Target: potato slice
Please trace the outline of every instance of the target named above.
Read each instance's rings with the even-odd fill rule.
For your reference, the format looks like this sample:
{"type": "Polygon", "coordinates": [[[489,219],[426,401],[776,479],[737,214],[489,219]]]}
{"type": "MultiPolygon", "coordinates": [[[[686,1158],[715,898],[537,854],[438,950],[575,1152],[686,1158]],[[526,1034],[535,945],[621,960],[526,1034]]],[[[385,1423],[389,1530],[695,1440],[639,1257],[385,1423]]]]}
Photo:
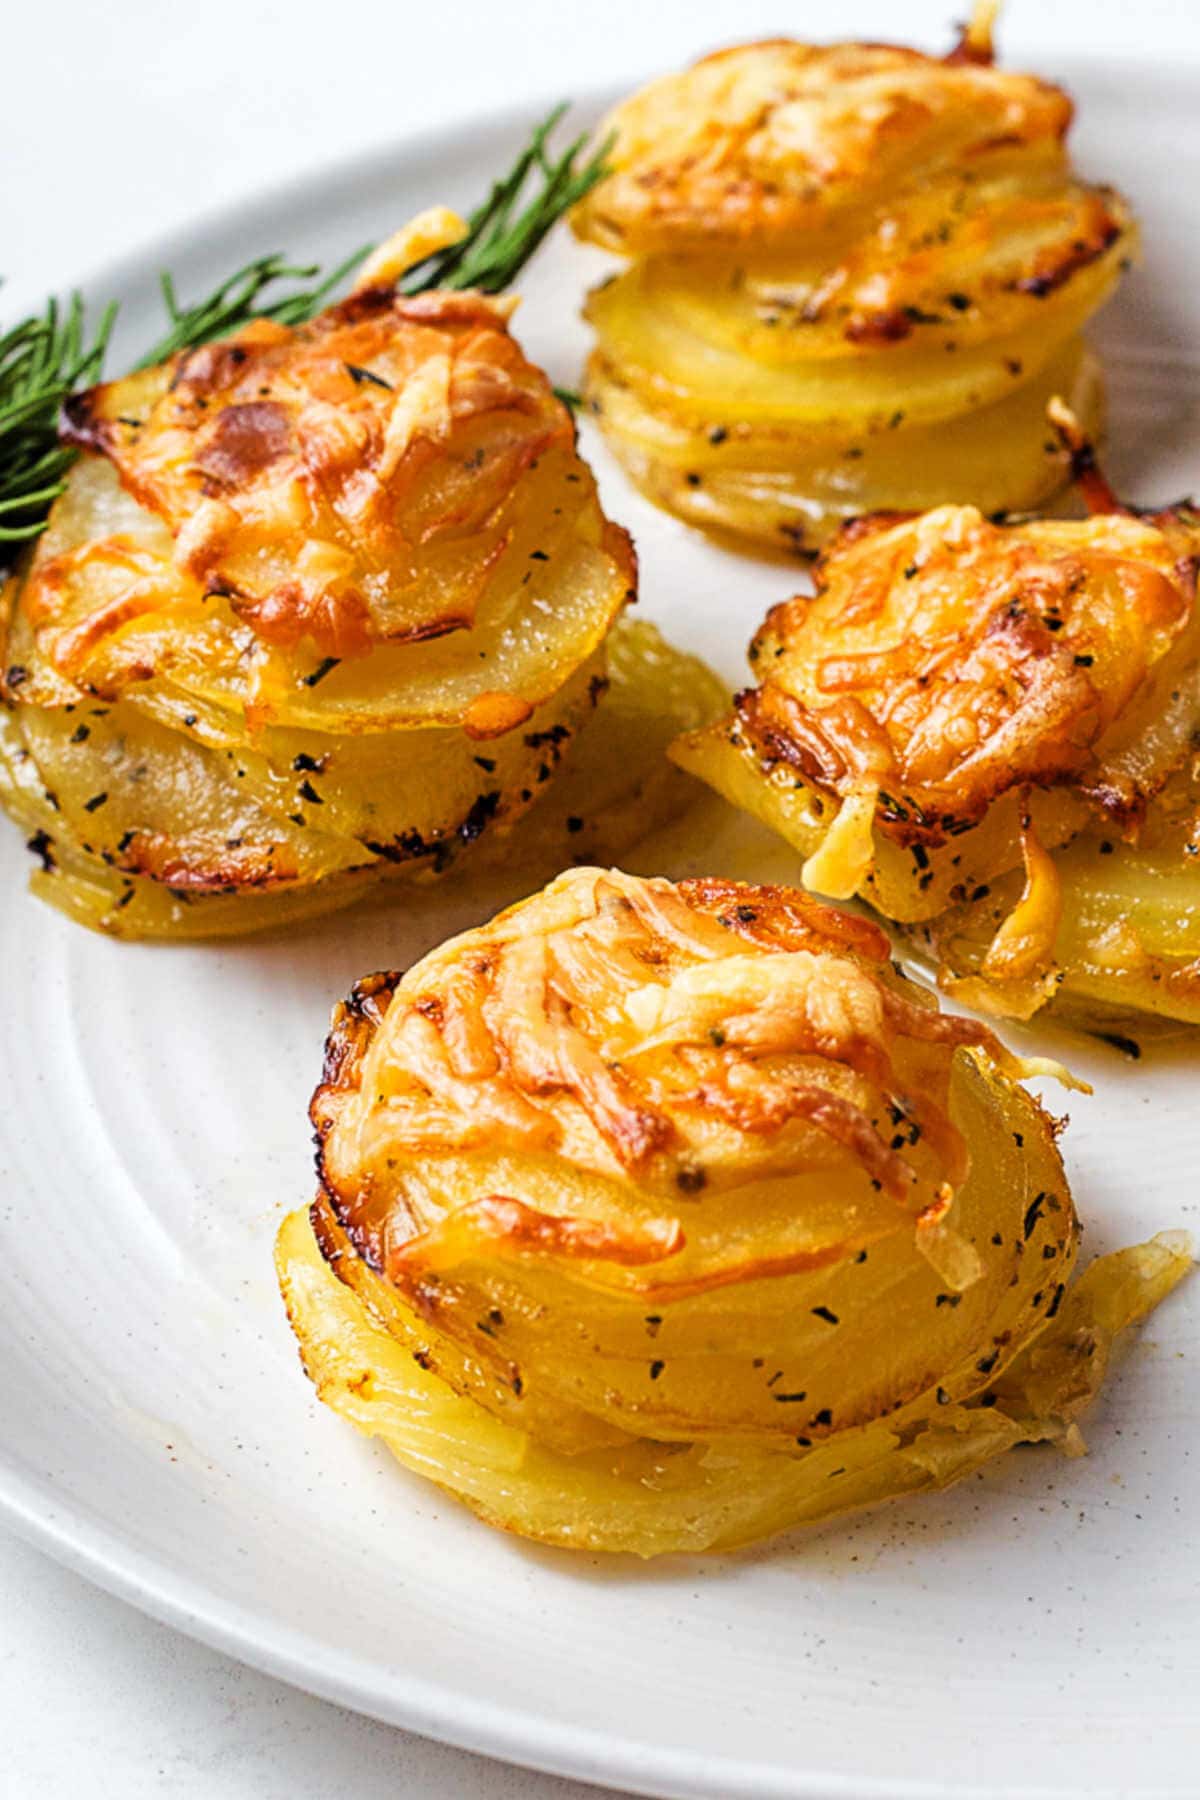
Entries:
{"type": "Polygon", "coordinates": [[[471,628],[428,640],[379,645],[370,655],[344,660],[320,656],[307,640],[291,652],[278,649],[238,620],[227,597],[206,591],[177,568],[170,538],[161,521],[122,490],[111,464],[89,457],[77,464],[21,589],[13,625],[12,656],[28,673],[24,699],[57,704],[79,689],[108,698],[125,690],[153,705],[161,691],[247,716],[253,728],[268,725],[354,734],[436,725],[473,726],[483,737],[542,703],[596,650],[635,587],[635,571],[628,541],[600,512],[590,474],[572,451],[550,455],[527,477],[471,628]]]}
{"type": "MultiPolygon", "coordinates": [[[[1133,1032],[1174,1021],[1200,1023],[1200,784],[1191,764],[1171,777],[1161,794],[1150,803],[1136,843],[1123,842],[1117,833],[1093,824],[1052,853],[1060,895],[1060,913],[1048,962],[1055,973],[1050,1009],[1067,1019],[1099,1030],[1111,1025],[1133,1032]]],[[[951,907],[915,937],[918,948],[935,959],[947,990],[988,1004],[991,985],[979,980],[992,941],[1020,898],[1023,876],[1016,870],[994,883],[974,900],[951,907]]],[[[1020,993],[1013,996],[1014,1010],[1020,1010],[1020,993]]]]}
{"type": "Polygon", "coordinates": [[[696,428],[646,404],[600,350],[592,355],[586,386],[588,402],[627,472],[648,497],[693,525],[743,544],[789,552],[818,549],[847,519],[886,507],[917,512],[947,500],[975,504],[985,513],[1033,510],[1056,495],[1063,483],[1064,455],[1046,431],[1045,408],[1051,397],[1062,396],[1090,437],[1099,438],[1103,422],[1103,387],[1099,362],[1077,336],[1035,377],[993,402],[936,424],[910,424],[900,403],[882,425],[855,436],[851,442],[783,422],[757,427],[742,420],[696,428]]]}
{"type": "Polygon", "coordinates": [[[1003,334],[961,344],[951,323],[931,342],[903,343],[844,356],[762,361],[700,335],[654,296],[646,267],[637,264],[593,293],[586,308],[603,354],[620,379],[632,388],[649,408],[682,425],[703,431],[728,421],[813,437],[819,442],[853,446],[864,433],[885,430],[898,411],[910,427],[935,424],[1002,400],[1023,382],[1037,377],[1076,336],[1108,291],[1063,294],[1049,313],[1003,334]]]}
{"type": "Polygon", "coordinates": [[[674,735],[716,715],[727,696],[704,664],[671,648],[647,621],[621,620],[602,651],[519,732],[489,743],[468,742],[455,763],[462,735],[448,731],[360,738],[265,730],[254,750],[238,742],[224,713],[195,714],[176,758],[175,737],[131,706],[0,709],[0,803],[16,817],[44,864],[31,878],[35,891],[90,927],[118,936],[206,937],[283,926],[369,897],[384,879],[454,878],[460,853],[471,848],[469,864],[522,869],[531,885],[580,855],[614,858],[692,804],[696,791],[664,754],[674,735]],[[310,891],[305,882],[323,857],[327,871],[310,891]],[[140,767],[145,772],[129,787],[122,777],[140,767]],[[301,788],[327,796],[319,807],[301,788]],[[336,766],[337,789],[326,784],[336,766]]]}
{"type": "Polygon", "coordinates": [[[727,703],[727,690],[702,661],[670,645],[651,622],[627,615],[617,624],[606,643],[607,689],[592,719],[585,723],[562,771],[508,837],[497,836],[482,848],[482,860],[489,863],[516,862],[531,879],[546,879],[569,862],[607,862],[617,860],[642,839],[687,812],[696,801],[696,789],[669,760],[667,752],[678,733],[693,730],[716,719],[727,703]]]}
{"type": "Polygon", "coordinates": [[[939,58],[897,46],[851,43],[816,45],[778,38],[730,47],[653,82],[617,106],[603,129],[615,133],[611,175],[595,187],[574,212],[575,229],[583,238],[634,256],[681,248],[714,252],[747,245],[792,247],[807,236],[843,227],[910,184],[923,187],[948,172],[973,169],[983,179],[995,163],[1007,168],[1015,157],[1038,175],[1062,169],[1072,104],[1063,90],[1024,74],[998,69],[980,54],[939,58]]]}
{"type": "Polygon", "coordinates": [[[429,1330],[413,1318],[417,1352],[382,1326],[322,1260],[307,1216],[302,1210],[286,1219],[275,1248],[279,1278],[303,1362],[320,1398],[365,1435],[379,1438],[407,1469],[435,1482],[493,1526],[561,1548],[639,1556],[733,1550],[757,1539],[891,1500],[945,1488],[975,1473],[1019,1443],[1050,1442],[1071,1454],[1080,1447],[1077,1419],[1096,1394],[1108,1365],[1113,1341],[1158,1305],[1192,1267],[1186,1245],[1171,1233],[1094,1261],[1068,1295],[1056,1319],[1016,1358],[1001,1381],[972,1401],[940,1407],[838,1435],[806,1451],[786,1456],[739,1440],[659,1443],[649,1439],[573,1453],[558,1450],[460,1394],[424,1366],[429,1330]]]}
{"type": "Polygon", "coordinates": [[[1087,1024],[1137,1012],[1200,1024],[1200,784],[1193,741],[1200,724],[1200,614],[1196,600],[1197,517],[1190,505],[1135,516],[1092,488],[1100,508],[1089,520],[1033,520],[996,526],[969,509],[941,508],[908,520],[886,515],[851,525],[818,566],[818,592],[775,607],[750,648],[762,678],[721,721],[679,738],[670,754],[684,768],[779,832],[803,857],[804,880],[837,898],[857,893],[906,932],[934,962],[943,986],[964,1003],[992,1014],[1027,1019],[1046,1006],[1087,1024]]]}

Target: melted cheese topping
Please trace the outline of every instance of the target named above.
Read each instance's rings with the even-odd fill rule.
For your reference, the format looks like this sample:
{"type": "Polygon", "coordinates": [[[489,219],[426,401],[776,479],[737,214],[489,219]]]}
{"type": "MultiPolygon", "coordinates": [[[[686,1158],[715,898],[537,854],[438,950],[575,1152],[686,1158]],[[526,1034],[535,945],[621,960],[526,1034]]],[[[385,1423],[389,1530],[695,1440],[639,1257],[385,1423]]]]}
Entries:
{"type": "Polygon", "coordinates": [[[848,528],[818,566],[816,595],[800,596],[773,610],[751,653],[769,674],[761,686],[738,697],[737,710],[750,740],[771,760],[789,762],[839,796],[879,796],[877,822],[905,841],[938,842],[981,817],[993,798],[1014,786],[1070,784],[1120,819],[1132,819],[1181,753],[1200,712],[1194,674],[1200,643],[1195,601],[1200,528],[1187,510],[1143,518],[1115,512],[1083,520],[995,526],[972,507],[945,507],[899,523],[883,514],[848,528]]]}
{"type": "Polygon", "coordinates": [[[166,524],[174,540],[173,570],[191,591],[223,594],[259,638],[288,650],[307,638],[321,654],[339,658],[366,654],[377,643],[420,640],[470,626],[489,574],[505,548],[504,506],[532,464],[553,445],[571,449],[572,421],[544,375],[527,361],[505,327],[513,304],[468,292],[398,296],[381,287],[367,287],[295,330],[260,320],[226,340],[183,354],[160,368],[97,388],[73,401],[68,410],[69,441],[110,458],[128,492],[166,524]],[[470,580],[425,579],[414,596],[415,576],[442,552],[448,562],[475,547],[470,580]]]}
{"type": "Polygon", "coordinates": [[[777,242],[799,232],[821,230],[895,189],[963,164],[982,171],[997,157],[1057,169],[1072,110],[1066,94],[1046,82],[969,61],[936,59],[907,49],[867,44],[808,45],[783,39],[730,48],[649,85],[617,108],[607,125],[616,135],[612,174],[589,195],[575,215],[582,236],[627,251],[777,242]]]}
{"type": "MultiPolygon", "coordinates": [[[[944,1111],[954,1048],[966,1044],[1013,1067],[985,1027],[945,1016],[892,972],[885,936],[866,922],[821,906],[798,891],[712,880],[671,883],[581,867],[562,875],[543,892],[434,952],[402,979],[375,977],[336,1017],[324,1084],[313,1102],[325,1183],[345,1221],[363,1223],[401,1178],[394,1171],[430,1159],[499,1152],[554,1157],[637,1189],[687,1191],[689,1174],[703,1167],[703,1183],[742,1182],[761,1174],[854,1165],[934,1231],[968,1168],[966,1149],[944,1111]]],[[[500,1236],[533,1228],[506,1194],[472,1202],[470,1229],[500,1236]]],[[[634,1225],[626,1248],[633,1259],[671,1254],[634,1225]]],[[[596,1249],[555,1243],[558,1254],[601,1255],[596,1249]]]]}

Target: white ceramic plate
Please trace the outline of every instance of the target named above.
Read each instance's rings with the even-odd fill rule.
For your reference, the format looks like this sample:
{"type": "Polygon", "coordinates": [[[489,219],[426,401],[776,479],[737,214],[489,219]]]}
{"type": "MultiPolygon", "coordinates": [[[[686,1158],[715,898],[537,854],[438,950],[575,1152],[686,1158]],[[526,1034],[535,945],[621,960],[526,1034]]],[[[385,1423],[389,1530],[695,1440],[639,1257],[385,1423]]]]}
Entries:
{"type": "MultiPolygon", "coordinates": [[[[1081,1463],[1026,1451],[958,1490],[730,1560],[679,1560],[649,1567],[540,1552],[492,1533],[321,1411],[301,1374],[270,1274],[274,1226],[310,1189],[307,1104],[330,1005],[365,970],[400,965],[507,897],[496,888],[447,889],[407,909],[345,915],[277,941],[171,950],[100,942],[25,897],[25,853],[6,822],[0,829],[0,921],[6,950],[0,1076],[7,1111],[0,1185],[0,1503],[11,1522],[57,1556],[173,1624],[325,1696],[459,1745],[647,1793],[720,1797],[1194,1794],[1200,1765],[1200,1541],[1197,1529],[1199,1281],[1162,1308],[1089,1425],[1094,1454],[1081,1463]]],[[[1194,66],[1140,65],[1134,71],[1062,62],[1081,104],[1078,160],[1130,192],[1146,224],[1147,266],[1127,284],[1100,331],[1114,366],[1114,474],[1137,497],[1167,499],[1200,480],[1200,376],[1190,350],[1200,316],[1200,186],[1195,179],[1194,66]]],[[[154,272],[170,266],[186,294],[268,246],[331,259],[435,199],[469,203],[522,137],[528,115],[420,142],[166,243],[90,284],[126,300],[125,346],[149,340],[154,272]]],[[[1200,1130],[1194,1101],[1197,1052],[1183,1042],[1130,1063],[1109,1050],[1071,1041],[1069,1056],[1097,1084],[1094,1100],[1073,1102],[1066,1152],[1093,1251],[1196,1219],[1200,1130]]],[[[789,571],[726,556],[636,500],[588,433],[610,510],[636,531],[647,611],[737,681],[750,628],[789,587],[789,571]]],[[[532,271],[519,327],[529,349],[562,382],[576,378],[585,340],[576,307],[598,260],[562,237],[532,271]]],[[[734,823],[707,850],[711,868],[778,876],[795,870],[780,846],[734,823]]],[[[689,854],[666,843],[636,860],[677,872],[689,854]]]]}

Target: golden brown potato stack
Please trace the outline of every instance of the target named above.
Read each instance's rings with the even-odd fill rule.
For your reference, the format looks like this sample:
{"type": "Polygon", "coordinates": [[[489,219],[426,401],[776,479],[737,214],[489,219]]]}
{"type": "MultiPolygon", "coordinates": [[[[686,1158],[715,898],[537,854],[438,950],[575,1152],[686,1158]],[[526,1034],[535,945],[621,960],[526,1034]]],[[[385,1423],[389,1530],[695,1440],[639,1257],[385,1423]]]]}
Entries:
{"type": "Polygon", "coordinates": [[[497,1526],[565,1547],[640,1553],[728,1547],[802,1521],[956,1480],[1018,1442],[1046,1438],[1076,1448],[1075,1414],[1097,1388],[1113,1333],[1160,1298],[1189,1265],[1174,1239],[1101,1261],[1072,1288],[1078,1228],[1050,1120],[1014,1078],[1024,1072],[981,1024],[948,1017],[892,967],[881,931],[792,891],[710,879],[670,883],[585,867],[432,953],[406,974],[368,978],[337,1011],[312,1112],[318,1139],[319,1199],[284,1223],[276,1252],[281,1284],[306,1367],[323,1400],[497,1526]]]}
{"type": "Polygon", "coordinates": [[[974,507],[942,507],[912,518],[883,514],[850,524],[816,565],[816,594],[796,597],[770,612],[749,653],[759,684],[741,693],[725,720],[681,739],[672,752],[680,764],[780,831],[803,854],[805,882],[834,898],[860,894],[932,956],[945,990],[996,1015],[1027,1018],[1046,1005],[1093,1026],[1143,1013],[1200,1024],[1200,613],[1197,606],[1200,518],[1189,503],[1148,514],[1122,508],[1096,471],[1092,451],[1073,421],[1055,409],[1093,511],[1087,519],[991,523],[974,507]]]}
{"type": "Polygon", "coordinates": [[[1064,462],[1043,428],[1047,399],[1060,393],[1093,431],[1103,408],[1100,369],[1080,334],[1136,250],[1136,226],[1118,194],[1075,176],[1065,147],[1072,102],[1055,85],[992,65],[988,7],[945,59],[889,45],[844,43],[818,47],[782,38],[723,50],[634,94],[610,117],[613,171],[574,210],[577,234],[628,259],[628,268],[593,292],[587,307],[597,338],[587,377],[588,399],[621,463],[652,499],[692,523],[769,550],[816,549],[847,516],[890,507],[917,511],[950,501],[977,504],[985,513],[1040,505],[1064,482],[1064,462]]]}
{"type": "Polygon", "coordinates": [[[575,781],[570,817],[603,854],[614,832],[627,844],[676,798],[660,757],[672,715],[711,709],[715,684],[692,659],[673,658],[650,627],[617,626],[637,584],[629,536],[603,515],[567,409],[507,329],[514,302],[468,291],[397,294],[391,273],[293,329],[263,318],[227,338],[74,398],[67,411],[67,439],[82,452],[31,560],[7,590],[0,790],[43,861],[36,888],[81,921],[121,935],[184,936],[244,931],[341,904],[388,874],[434,875],[488,834],[503,833],[546,792],[599,703],[632,720],[615,782],[603,742],[582,761],[603,794],[575,781]]]}

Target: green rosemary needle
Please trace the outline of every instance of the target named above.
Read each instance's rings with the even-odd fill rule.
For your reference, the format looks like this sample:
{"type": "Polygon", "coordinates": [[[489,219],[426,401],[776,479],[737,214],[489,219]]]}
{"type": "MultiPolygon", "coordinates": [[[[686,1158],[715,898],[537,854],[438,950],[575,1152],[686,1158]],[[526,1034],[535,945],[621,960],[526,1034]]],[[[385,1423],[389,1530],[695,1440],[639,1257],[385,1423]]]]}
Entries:
{"type": "Polygon", "coordinates": [[[64,313],[52,299],[41,316],[28,318],[0,337],[0,546],[24,541],[42,530],[47,511],[59,493],[74,454],[57,442],[57,418],[60,405],[74,389],[97,380],[117,310],[115,304],[107,306],[94,336],[88,341],[82,300],[76,293],[64,313]]]}
{"type": "Polygon", "coordinates": [[[225,335],[255,319],[271,319],[285,325],[296,325],[314,316],[328,298],[368,255],[371,247],[365,245],[312,287],[276,297],[258,305],[260,298],[280,282],[308,280],[322,273],[317,265],[293,266],[277,252],[263,256],[231,275],[209,295],[194,306],[180,307],[170,274],[160,274],[160,289],[170,329],[135,366],[144,370],[182,350],[193,348],[225,335]]]}
{"type": "MultiPolygon", "coordinates": [[[[65,307],[51,299],[41,314],[27,318],[0,337],[0,568],[44,529],[52,503],[61,494],[75,453],[59,442],[57,424],[61,406],[72,392],[98,382],[117,312],[115,301],[106,307],[94,332],[88,332],[82,298],[77,291],[65,307]]],[[[511,168],[470,215],[464,238],[407,271],[397,285],[407,295],[435,288],[477,288],[494,295],[510,285],[556,223],[606,172],[607,143],[586,157],[587,135],[578,137],[561,153],[551,154],[548,140],[567,109],[563,104],[537,127],[511,168]]],[[[259,317],[294,326],[314,316],[371,252],[370,244],[356,251],[326,275],[316,266],[296,266],[278,252],[259,257],[227,277],[208,296],[193,304],[181,305],[169,273],[159,277],[168,330],[135,366],[139,370],[236,330],[259,317]]]]}
{"type": "Polygon", "coordinates": [[[586,133],[576,139],[554,160],[548,154],[547,141],[568,108],[564,102],[533,133],[530,141],[507,175],[496,182],[487,198],[468,218],[468,233],[459,241],[405,273],[398,285],[404,294],[435,288],[475,288],[494,295],[507,287],[526,264],[559,218],[591,190],[606,172],[611,139],[600,146],[587,161],[581,161],[588,140],[586,133]],[[532,202],[516,211],[531,172],[542,178],[532,202]]]}

